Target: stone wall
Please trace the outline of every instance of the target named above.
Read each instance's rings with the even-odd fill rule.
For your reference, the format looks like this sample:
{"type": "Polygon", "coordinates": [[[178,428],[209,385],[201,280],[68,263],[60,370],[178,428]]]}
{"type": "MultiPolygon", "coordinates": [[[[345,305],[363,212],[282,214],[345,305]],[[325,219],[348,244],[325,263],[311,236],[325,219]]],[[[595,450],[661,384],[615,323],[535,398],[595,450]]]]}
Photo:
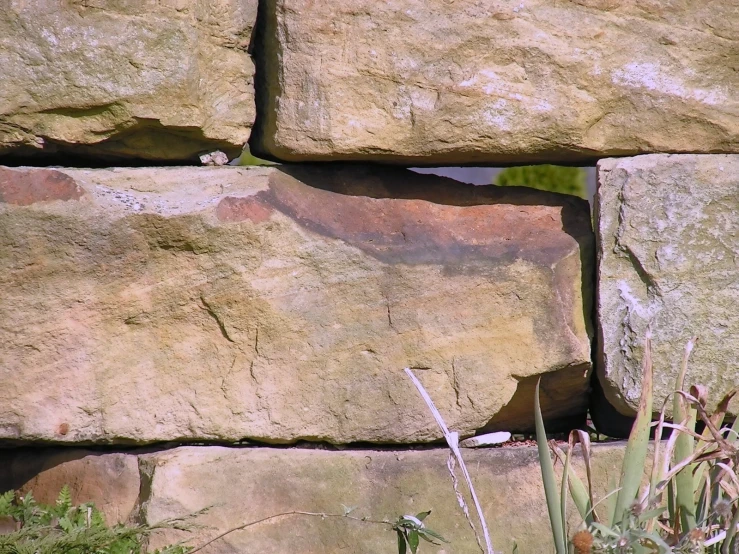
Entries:
{"type": "MultiPolygon", "coordinates": [[[[155,521],[223,503],[203,518],[213,533],[198,532],[195,542],[251,519],[288,511],[341,512],[341,505],[360,505],[362,516],[382,518],[432,508],[452,552],[475,552],[474,540],[458,510],[439,443],[442,434],[402,369],[412,367],[447,421],[463,438],[491,431],[532,432],[534,384],[541,378],[543,414],[549,431],[565,431],[583,425],[589,408],[599,430],[618,436],[627,433],[639,396],[644,333],[653,328],[657,406],[671,391],[686,341],[699,336],[687,379],[708,386],[710,404],[739,383],[736,370],[739,296],[739,16],[732,2],[504,1],[461,2],[402,0],[323,3],[304,0],[0,1],[0,434],[0,489],[17,488],[50,500],[66,482],[78,501],[94,499],[111,521],[155,521]],[[598,165],[594,213],[582,199],[530,189],[466,185],[448,178],[411,172],[403,166],[510,165],[541,162],[598,165]],[[251,165],[214,167],[237,157],[247,141],[254,153],[280,164],[268,168],[246,151],[251,165]]],[[[498,550],[543,551],[551,548],[533,451],[504,449],[471,454],[498,550]]],[[[395,539],[384,531],[364,533],[350,521],[295,519],[232,535],[208,548],[210,552],[389,552],[395,539]]],[[[604,488],[620,447],[602,447],[598,478],[604,488]]]]}

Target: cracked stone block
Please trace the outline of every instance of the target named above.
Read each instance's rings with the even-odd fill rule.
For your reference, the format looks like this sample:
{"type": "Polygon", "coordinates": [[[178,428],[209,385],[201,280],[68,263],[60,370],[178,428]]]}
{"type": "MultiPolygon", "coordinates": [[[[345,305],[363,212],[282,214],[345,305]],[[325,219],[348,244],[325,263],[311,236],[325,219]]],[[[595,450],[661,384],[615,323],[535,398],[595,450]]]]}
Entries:
{"type": "Polygon", "coordinates": [[[593,257],[594,247],[587,202],[578,199],[529,189],[469,186],[440,177],[391,168],[354,166],[202,167],[87,169],[0,168],[0,434],[0,438],[18,441],[122,443],[251,439],[275,443],[298,441],[409,443],[439,440],[440,431],[402,368],[413,367],[451,427],[466,437],[478,431],[520,431],[533,429],[533,386],[541,375],[544,414],[551,429],[582,421],[589,389],[593,257]]]}
{"type": "Polygon", "coordinates": [[[597,308],[599,331],[598,373],[606,398],[621,414],[635,414],[641,389],[641,366],[644,336],[648,325],[652,325],[656,410],[661,407],[663,398],[673,391],[685,347],[691,337],[697,336],[699,341],[691,356],[685,385],[700,384],[708,387],[710,404],[714,406],[722,396],[739,384],[737,365],[739,354],[739,221],[739,155],[655,155],[599,161],[596,223],[599,255],[597,308]]]}
{"type": "Polygon", "coordinates": [[[74,504],[93,502],[102,513],[107,523],[114,524],[128,521],[136,509],[140,490],[139,463],[136,455],[125,453],[106,453],[80,449],[38,448],[23,448],[0,450],[0,493],[10,490],[17,490],[23,495],[30,492],[39,503],[54,504],[63,486],[68,486],[74,504]]]}
{"type": "Polygon", "coordinates": [[[339,3],[308,0],[276,0],[265,3],[265,43],[261,52],[265,78],[261,123],[253,147],[257,155],[269,154],[285,161],[356,160],[413,165],[504,164],[538,162],[562,163],[655,152],[739,153],[739,75],[736,70],[739,27],[735,2],[712,0],[697,2],[622,2],[615,0],[581,0],[561,3],[548,0],[486,0],[474,3],[443,0],[350,0],[339,3]]]}
{"type": "Polygon", "coordinates": [[[25,157],[74,155],[111,161],[132,158],[165,161],[196,161],[201,153],[221,150],[234,158],[248,139],[255,116],[253,81],[255,67],[247,51],[257,12],[257,0],[137,0],[124,2],[108,0],[0,0],[0,156],[25,157]]]}

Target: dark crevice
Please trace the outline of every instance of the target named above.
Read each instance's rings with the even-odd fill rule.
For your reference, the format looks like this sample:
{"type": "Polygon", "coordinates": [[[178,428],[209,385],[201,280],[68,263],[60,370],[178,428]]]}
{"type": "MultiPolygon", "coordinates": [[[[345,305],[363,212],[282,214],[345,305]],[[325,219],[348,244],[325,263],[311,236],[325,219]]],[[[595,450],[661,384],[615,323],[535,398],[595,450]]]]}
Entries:
{"type": "Polygon", "coordinates": [[[31,167],[52,168],[56,167],[68,169],[74,168],[87,169],[97,169],[127,167],[133,168],[142,167],[202,166],[199,160],[181,160],[155,161],[144,159],[140,159],[109,157],[97,154],[85,155],[59,151],[52,153],[41,153],[33,155],[9,154],[0,156],[0,165],[11,167],[31,167]]]}
{"type": "MultiPolygon", "coordinates": [[[[448,449],[446,442],[441,439],[436,441],[425,443],[403,443],[381,444],[361,442],[338,444],[300,440],[289,444],[277,444],[250,440],[237,442],[219,441],[195,441],[189,442],[171,441],[146,444],[109,444],[105,445],[76,443],[44,443],[8,444],[4,441],[0,441],[0,462],[6,457],[22,454],[31,454],[42,463],[44,451],[55,452],[66,451],[76,459],[87,455],[101,455],[117,453],[136,455],[152,454],[182,447],[225,447],[235,449],[309,450],[317,450],[339,452],[354,452],[377,451],[383,452],[422,451],[448,449]]],[[[549,439],[567,440],[567,432],[547,432],[549,439]]],[[[535,437],[531,433],[514,434],[514,440],[531,440],[535,437]]],[[[493,448],[519,448],[518,443],[511,446],[502,444],[493,448]]],[[[29,467],[28,475],[38,473],[42,470],[29,467]]],[[[143,482],[140,497],[145,498],[147,493],[143,482]]]]}
{"type": "Polygon", "coordinates": [[[255,103],[256,109],[255,119],[248,144],[252,153],[262,158],[280,161],[260,149],[259,142],[265,131],[265,120],[264,115],[270,108],[269,97],[268,74],[266,68],[271,64],[276,64],[278,60],[268,60],[265,43],[267,35],[266,29],[269,13],[269,0],[259,0],[258,5],[257,16],[248,50],[255,65],[254,84],[255,103]]]}
{"type": "Polygon", "coordinates": [[[661,288],[657,282],[649,272],[639,258],[628,245],[619,245],[620,250],[626,255],[640,279],[646,287],[647,291],[650,295],[662,296],[661,288]]]}
{"type": "Polygon", "coordinates": [[[132,523],[142,525],[146,523],[147,519],[147,514],[146,512],[151,495],[155,466],[152,461],[142,457],[138,457],[139,483],[139,491],[134,510],[130,517],[132,523]]]}

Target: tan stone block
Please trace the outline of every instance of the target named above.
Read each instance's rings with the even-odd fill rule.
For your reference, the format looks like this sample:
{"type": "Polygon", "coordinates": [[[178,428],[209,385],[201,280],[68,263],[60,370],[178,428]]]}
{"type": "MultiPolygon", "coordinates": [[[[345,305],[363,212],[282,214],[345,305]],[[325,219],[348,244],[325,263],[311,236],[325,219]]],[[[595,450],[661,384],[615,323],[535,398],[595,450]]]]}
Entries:
{"type": "Polygon", "coordinates": [[[447,179],[393,169],[355,166],[322,168],[284,167],[280,168],[175,168],[95,170],[0,168],[0,385],[0,438],[27,441],[119,443],[177,440],[238,440],[408,443],[436,440],[441,434],[402,368],[413,367],[453,429],[465,437],[479,430],[523,430],[532,428],[533,382],[543,375],[543,407],[550,429],[586,411],[590,367],[592,239],[587,203],[579,199],[525,189],[465,186],[447,179]]]}
{"type": "Polygon", "coordinates": [[[598,164],[597,227],[599,243],[599,291],[598,310],[600,352],[598,356],[599,375],[606,397],[622,413],[633,416],[639,401],[644,337],[650,322],[653,330],[653,353],[655,376],[655,409],[662,407],[662,400],[673,391],[685,347],[692,336],[700,338],[690,360],[685,386],[701,384],[708,388],[710,404],[715,405],[721,397],[739,384],[736,363],[739,356],[739,311],[739,162],[739,155],[650,155],[633,158],[603,160],[598,164]]]}
{"type": "Polygon", "coordinates": [[[254,65],[247,51],[257,12],[257,0],[182,0],[161,2],[151,0],[115,1],[0,0],[0,155],[71,154],[100,158],[141,158],[151,160],[196,160],[199,153],[221,149],[235,157],[248,139],[255,116],[253,83],[254,65]]]}
{"type": "Polygon", "coordinates": [[[578,161],[651,152],[739,152],[739,74],[736,70],[739,21],[736,1],[677,2],[509,0],[454,1],[440,0],[351,0],[339,3],[308,0],[277,0],[265,3],[265,41],[262,63],[266,79],[261,130],[255,145],[258,150],[288,161],[325,160],[368,160],[406,164],[448,165],[578,161]]]}

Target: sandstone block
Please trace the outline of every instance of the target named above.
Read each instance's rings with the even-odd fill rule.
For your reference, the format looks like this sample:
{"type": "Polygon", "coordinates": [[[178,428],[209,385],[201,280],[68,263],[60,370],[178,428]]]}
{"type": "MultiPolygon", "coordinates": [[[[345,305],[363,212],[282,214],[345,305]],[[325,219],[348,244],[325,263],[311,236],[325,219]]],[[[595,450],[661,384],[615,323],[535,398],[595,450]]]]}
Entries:
{"type": "Polygon", "coordinates": [[[254,66],[247,51],[257,11],[257,0],[139,0],[120,2],[107,0],[73,1],[0,0],[0,156],[9,154],[17,157],[59,153],[101,158],[138,158],[152,160],[197,160],[198,153],[222,150],[235,157],[248,139],[255,114],[253,86],[254,66]]]}
{"type": "Polygon", "coordinates": [[[255,440],[284,443],[301,439],[337,442],[423,442],[441,438],[436,425],[402,369],[413,366],[452,428],[467,436],[478,430],[523,430],[532,428],[533,383],[543,375],[543,409],[550,426],[585,413],[590,368],[592,235],[587,204],[579,199],[525,189],[466,186],[443,178],[395,169],[351,166],[322,168],[283,166],[279,168],[210,167],[107,170],[0,168],[0,381],[0,438],[24,441],[118,443],[178,440],[255,440]]]}
{"type": "Polygon", "coordinates": [[[657,152],[739,152],[739,76],[736,71],[739,28],[735,2],[623,2],[595,0],[568,2],[503,0],[470,2],[411,0],[352,0],[338,4],[308,0],[276,0],[266,3],[265,38],[262,64],[265,72],[263,120],[257,141],[258,152],[289,161],[352,159],[419,165],[436,165],[582,161],[610,156],[657,152]]]}
{"type": "MultiPolygon", "coordinates": [[[[184,447],[143,457],[142,468],[146,468],[151,484],[146,513],[149,524],[191,513],[213,504],[214,508],[196,521],[211,527],[191,534],[168,532],[158,537],[152,546],[188,539],[188,544],[198,545],[228,529],[269,516],[295,510],[343,514],[344,506],[356,508],[352,516],[381,520],[432,509],[426,524],[451,542],[442,546],[422,545],[422,552],[480,552],[473,534],[458,505],[447,466],[448,451],[441,449],[417,451],[350,451],[338,452],[298,449],[244,449],[184,447]]],[[[490,528],[491,540],[496,552],[511,553],[515,540],[519,552],[553,552],[553,548],[536,447],[463,452],[490,528]]],[[[337,518],[322,519],[308,516],[285,516],[228,535],[207,547],[210,554],[238,552],[325,554],[347,552],[372,554],[396,551],[396,538],[385,526],[337,518]]],[[[593,487],[597,499],[605,495],[609,478],[618,479],[623,452],[623,445],[598,445],[593,448],[593,487]]],[[[571,504],[568,512],[572,526],[579,524],[577,512],[571,504]]],[[[581,460],[575,457],[575,470],[584,477],[581,460]]]]}
{"type": "Polygon", "coordinates": [[[54,504],[63,486],[68,486],[74,503],[93,502],[105,517],[107,523],[113,524],[127,521],[134,511],[139,497],[140,483],[138,460],[134,454],[96,452],[77,449],[33,449],[4,450],[0,452],[0,492],[17,489],[22,495],[30,492],[39,503],[54,504]]]}
{"type": "Polygon", "coordinates": [[[736,362],[739,357],[739,278],[739,155],[650,155],[633,158],[601,160],[598,165],[597,225],[599,262],[599,296],[598,305],[599,341],[598,372],[606,397],[621,413],[635,414],[640,392],[643,340],[647,326],[651,323],[654,339],[655,396],[661,408],[662,399],[673,391],[686,343],[693,335],[700,338],[691,358],[686,383],[707,385],[711,404],[715,404],[726,392],[739,385],[736,362]]]}

